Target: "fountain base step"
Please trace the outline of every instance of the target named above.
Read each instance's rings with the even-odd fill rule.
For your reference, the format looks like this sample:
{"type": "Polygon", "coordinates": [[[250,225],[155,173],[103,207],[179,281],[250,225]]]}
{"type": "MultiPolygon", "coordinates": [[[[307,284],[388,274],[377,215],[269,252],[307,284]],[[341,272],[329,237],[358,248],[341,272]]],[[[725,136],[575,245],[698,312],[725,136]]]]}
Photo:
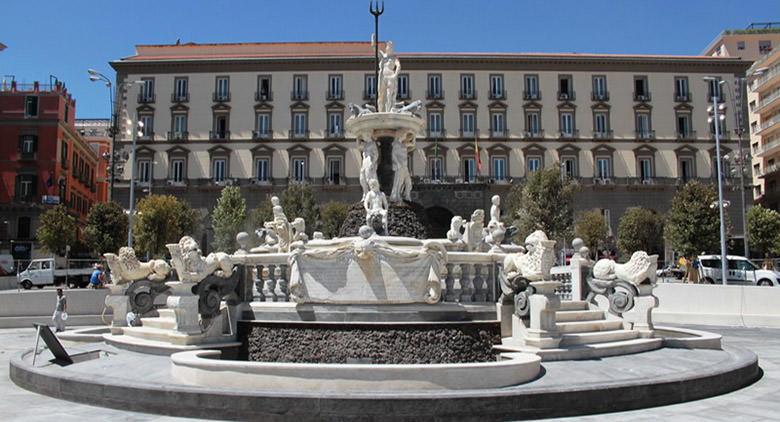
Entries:
{"type": "Polygon", "coordinates": [[[425,322],[448,321],[496,321],[495,303],[466,303],[444,302],[433,304],[358,305],[299,304],[291,302],[252,302],[251,306],[256,320],[279,321],[311,321],[334,322],[425,322]]]}
{"type": "Polygon", "coordinates": [[[165,341],[153,340],[125,335],[118,335],[106,334],[102,337],[106,343],[121,349],[141,353],[159,355],[169,355],[184,351],[190,351],[208,349],[216,349],[221,350],[232,349],[237,351],[241,344],[240,342],[231,341],[217,342],[201,344],[193,344],[187,345],[175,344],[165,341]]]}
{"type": "Polygon", "coordinates": [[[581,344],[565,347],[546,349],[540,349],[523,345],[519,345],[503,344],[499,346],[495,346],[495,349],[502,352],[520,352],[537,354],[544,361],[578,360],[598,358],[631,354],[655,350],[663,347],[663,338],[637,338],[627,340],[598,343],[581,344]]]}

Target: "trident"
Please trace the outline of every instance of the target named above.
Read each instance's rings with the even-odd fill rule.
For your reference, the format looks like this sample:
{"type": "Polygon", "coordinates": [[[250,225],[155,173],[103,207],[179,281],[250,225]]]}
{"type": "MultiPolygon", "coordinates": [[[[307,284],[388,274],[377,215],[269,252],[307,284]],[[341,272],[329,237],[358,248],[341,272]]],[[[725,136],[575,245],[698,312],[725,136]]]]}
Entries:
{"type": "Polygon", "coordinates": [[[384,10],[384,0],[382,0],[380,7],[379,0],[371,0],[369,9],[371,14],[374,16],[375,24],[374,42],[375,50],[375,92],[374,105],[377,111],[379,110],[378,106],[379,72],[379,35],[378,31],[379,25],[379,16],[383,14],[384,10]]]}

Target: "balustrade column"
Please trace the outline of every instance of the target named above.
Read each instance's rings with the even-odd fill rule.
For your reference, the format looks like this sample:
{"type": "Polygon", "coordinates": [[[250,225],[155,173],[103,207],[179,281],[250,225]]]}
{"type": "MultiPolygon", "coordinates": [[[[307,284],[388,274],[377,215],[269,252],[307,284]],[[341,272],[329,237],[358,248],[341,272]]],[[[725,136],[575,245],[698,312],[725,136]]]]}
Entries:
{"type": "Polygon", "coordinates": [[[265,301],[266,299],[263,291],[265,286],[265,282],[263,274],[264,266],[262,265],[256,265],[255,267],[257,275],[257,279],[255,282],[255,288],[258,294],[256,299],[261,302],[265,301]]]}
{"type": "Polygon", "coordinates": [[[275,272],[276,286],[275,293],[278,301],[284,302],[288,301],[289,297],[288,293],[288,283],[286,279],[286,269],[287,265],[282,264],[276,266],[275,272]]]}
{"type": "Polygon", "coordinates": [[[469,270],[470,264],[460,264],[461,272],[460,283],[461,287],[460,302],[473,302],[473,286],[471,277],[470,279],[469,270]]]}
{"type": "Polygon", "coordinates": [[[264,293],[267,299],[270,299],[270,301],[277,302],[276,289],[277,282],[276,279],[276,269],[277,265],[270,264],[267,266],[268,270],[268,279],[266,283],[266,289],[264,293]]]}
{"type": "Polygon", "coordinates": [[[484,280],[482,277],[481,273],[483,265],[481,264],[474,264],[474,273],[473,284],[475,293],[474,296],[474,302],[485,302],[487,298],[486,291],[484,284],[484,280]]]}
{"type": "Polygon", "coordinates": [[[444,301],[449,302],[454,302],[458,299],[454,289],[455,279],[453,273],[454,269],[454,265],[450,263],[446,263],[446,269],[447,273],[445,279],[445,286],[446,290],[444,296],[444,301]]]}

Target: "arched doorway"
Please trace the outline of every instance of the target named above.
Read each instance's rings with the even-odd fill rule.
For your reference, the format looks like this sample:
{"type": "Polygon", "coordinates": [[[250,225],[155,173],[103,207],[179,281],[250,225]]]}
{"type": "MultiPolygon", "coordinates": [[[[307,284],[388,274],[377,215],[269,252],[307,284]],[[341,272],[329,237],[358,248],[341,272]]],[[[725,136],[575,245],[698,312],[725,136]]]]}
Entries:
{"type": "Polygon", "coordinates": [[[451,220],[454,215],[452,212],[445,208],[437,206],[433,206],[425,210],[426,217],[428,226],[427,230],[429,238],[446,238],[446,234],[449,229],[449,227],[451,220]]]}

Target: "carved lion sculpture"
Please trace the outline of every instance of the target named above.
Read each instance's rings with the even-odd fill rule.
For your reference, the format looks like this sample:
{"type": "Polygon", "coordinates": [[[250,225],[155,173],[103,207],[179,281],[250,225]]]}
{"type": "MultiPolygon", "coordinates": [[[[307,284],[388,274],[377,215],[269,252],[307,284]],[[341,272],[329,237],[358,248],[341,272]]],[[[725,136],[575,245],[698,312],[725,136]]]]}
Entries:
{"type": "Polygon", "coordinates": [[[191,236],[185,236],[176,244],[168,244],[167,246],[171,254],[172,261],[181,281],[198,283],[210,275],[214,275],[223,278],[227,278],[231,276],[233,271],[233,262],[228,254],[221,252],[212,253],[204,258],[201,250],[197,242],[191,236]]]}
{"type": "Polygon", "coordinates": [[[610,259],[601,259],[593,266],[593,274],[594,278],[602,280],[619,280],[627,282],[637,286],[644,283],[656,284],[656,275],[658,255],[649,255],[643,251],[638,251],[633,253],[629,261],[624,264],[619,264],[610,259]]]}
{"type": "Polygon", "coordinates": [[[534,291],[529,291],[531,282],[543,280],[550,275],[550,270],[554,262],[554,249],[555,241],[549,240],[544,232],[536,231],[527,237],[525,242],[527,253],[518,253],[508,254],[505,259],[503,269],[504,274],[500,281],[502,293],[500,300],[503,303],[511,303],[514,299],[516,315],[523,317],[527,315],[529,303],[527,299],[534,291]]]}
{"type": "Polygon", "coordinates": [[[125,284],[133,281],[145,279],[152,281],[164,281],[167,277],[170,271],[170,266],[163,260],[155,259],[145,263],[139,262],[132,247],[120,247],[118,254],[106,253],[104,254],[111,272],[112,282],[117,285],[125,284]]]}

